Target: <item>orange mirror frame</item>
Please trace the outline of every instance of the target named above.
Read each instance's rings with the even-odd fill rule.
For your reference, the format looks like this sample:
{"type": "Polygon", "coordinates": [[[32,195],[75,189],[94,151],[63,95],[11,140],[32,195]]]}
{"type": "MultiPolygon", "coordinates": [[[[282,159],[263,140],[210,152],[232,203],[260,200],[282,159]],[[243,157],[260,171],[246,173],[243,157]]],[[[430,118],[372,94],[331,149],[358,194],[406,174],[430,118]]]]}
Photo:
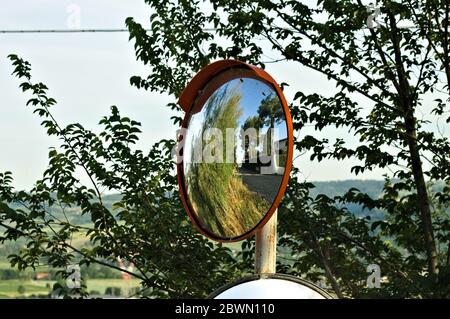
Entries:
{"type": "MultiPolygon", "coordinates": [[[[223,73],[231,70],[241,72],[245,77],[249,77],[263,81],[272,87],[276,92],[281,102],[286,120],[287,130],[287,157],[285,169],[279,190],[270,208],[264,217],[254,228],[239,236],[231,238],[222,238],[210,233],[207,229],[202,227],[189,201],[184,182],[184,172],[182,155],[183,151],[183,144],[179,142],[184,138],[179,136],[177,170],[178,182],[181,199],[184,207],[191,221],[202,234],[209,238],[219,242],[233,242],[243,240],[253,235],[256,231],[267,223],[277,208],[285,192],[288,183],[290,171],[292,167],[293,153],[293,127],[292,120],[288,106],[282,90],[274,79],[266,72],[262,69],[237,60],[222,60],[212,63],[200,70],[187,85],[180,96],[178,103],[186,113],[181,128],[187,128],[190,117],[194,107],[199,108],[195,113],[201,110],[206,99],[204,98],[199,101],[200,95],[204,93],[203,90],[211,81],[222,83],[230,79],[229,75],[224,78],[220,78],[223,73]]],[[[233,78],[237,77],[234,74],[233,78]]]]}

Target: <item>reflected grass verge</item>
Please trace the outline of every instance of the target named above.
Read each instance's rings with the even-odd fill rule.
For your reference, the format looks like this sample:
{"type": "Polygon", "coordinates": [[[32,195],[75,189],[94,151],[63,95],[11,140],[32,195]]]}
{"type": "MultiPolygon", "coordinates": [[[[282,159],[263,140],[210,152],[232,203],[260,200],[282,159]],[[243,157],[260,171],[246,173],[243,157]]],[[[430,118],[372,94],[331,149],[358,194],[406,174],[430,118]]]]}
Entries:
{"type": "MultiPolygon", "coordinates": [[[[219,237],[230,238],[240,236],[255,227],[261,221],[271,204],[264,198],[255,192],[251,191],[243,182],[237,171],[237,163],[204,163],[206,162],[196,163],[192,160],[186,172],[186,183],[192,207],[196,213],[201,224],[212,233],[219,237]]],[[[193,140],[193,145],[200,144],[205,129],[216,128],[222,132],[224,141],[227,128],[237,128],[239,124],[239,119],[244,113],[241,103],[242,96],[240,90],[241,83],[232,86],[226,85],[221,89],[215,92],[204,108],[205,115],[204,124],[199,133],[193,140]]],[[[216,155],[224,157],[226,149],[215,149],[216,155]]],[[[236,147],[233,146],[232,152],[236,154],[236,147]]],[[[212,142],[209,136],[205,142],[212,142]]]]}
{"type": "Polygon", "coordinates": [[[199,189],[191,194],[191,202],[193,209],[197,212],[199,219],[209,231],[220,236],[228,238],[239,236],[255,227],[263,218],[265,214],[270,208],[270,204],[267,200],[257,193],[249,190],[235,171],[228,181],[227,185],[218,185],[216,180],[212,178],[204,179],[200,179],[209,175],[215,171],[208,165],[203,165],[200,169],[198,184],[199,189]]]}

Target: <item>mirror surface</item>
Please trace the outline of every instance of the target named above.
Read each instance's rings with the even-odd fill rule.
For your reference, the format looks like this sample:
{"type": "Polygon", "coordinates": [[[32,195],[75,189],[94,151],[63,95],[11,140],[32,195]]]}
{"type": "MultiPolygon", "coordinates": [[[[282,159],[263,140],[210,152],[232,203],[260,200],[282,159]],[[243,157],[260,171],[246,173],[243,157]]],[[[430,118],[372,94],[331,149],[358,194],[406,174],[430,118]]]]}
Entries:
{"type": "MultiPolygon", "coordinates": [[[[279,191],[284,173],[287,159],[287,124],[282,104],[275,90],[263,81],[248,77],[233,79],[211,88],[212,84],[203,91],[204,105],[194,106],[187,124],[187,130],[184,136],[183,161],[184,185],[189,205],[201,228],[218,238],[229,239],[241,236],[255,228],[268,212],[279,191]]],[[[203,99],[201,94],[198,100],[203,99]]]]}
{"type": "Polygon", "coordinates": [[[316,290],[296,282],[279,279],[260,279],[247,282],[232,287],[224,291],[215,297],[214,299],[327,299],[316,290]]]}

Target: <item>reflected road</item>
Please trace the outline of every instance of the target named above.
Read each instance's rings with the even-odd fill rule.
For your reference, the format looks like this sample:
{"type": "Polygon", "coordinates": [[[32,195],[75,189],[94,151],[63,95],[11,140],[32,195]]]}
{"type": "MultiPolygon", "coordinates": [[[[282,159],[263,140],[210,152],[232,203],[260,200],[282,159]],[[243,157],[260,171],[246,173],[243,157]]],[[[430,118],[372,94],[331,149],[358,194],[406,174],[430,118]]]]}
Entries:
{"type": "Polygon", "coordinates": [[[262,175],[254,172],[250,170],[246,170],[242,168],[238,169],[238,174],[242,179],[244,183],[250,190],[258,193],[266,199],[271,203],[272,203],[278,192],[280,187],[283,175],[262,175]]]}

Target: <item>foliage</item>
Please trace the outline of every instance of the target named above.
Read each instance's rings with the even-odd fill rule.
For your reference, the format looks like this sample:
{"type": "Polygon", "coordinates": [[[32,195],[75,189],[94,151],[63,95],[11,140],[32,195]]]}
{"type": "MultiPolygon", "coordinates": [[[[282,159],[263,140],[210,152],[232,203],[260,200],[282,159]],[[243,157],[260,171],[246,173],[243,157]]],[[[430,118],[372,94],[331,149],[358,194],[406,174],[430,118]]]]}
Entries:
{"type": "Polygon", "coordinates": [[[27,291],[26,290],[24,286],[22,285],[21,284],[18,288],[18,293],[22,295],[23,294],[27,291]]]}
{"type": "Polygon", "coordinates": [[[448,5],[435,1],[383,1],[379,3],[382,15],[378,18],[381,28],[367,29],[368,10],[360,1],[319,1],[315,7],[296,1],[268,1],[212,0],[207,2],[212,9],[204,11],[204,2],[175,1],[161,5],[158,1],[146,0],[155,12],[151,17],[152,29],[148,33],[131,17],[126,21],[135,44],[137,58],[152,68],[148,78],[133,77],[130,82],[136,86],[177,95],[193,74],[214,59],[233,58],[264,67],[264,63],[289,62],[293,71],[296,65],[310,68],[325,76],[336,85],[336,93],[298,91],[291,106],[295,130],[299,130],[306,124],[313,125],[317,134],[304,136],[294,144],[300,152],[308,151],[312,161],[353,159],[358,162],[350,172],[356,175],[375,169],[386,170],[386,179],[381,196],[374,197],[353,187],[341,196],[307,196],[313,185],[297,181],[296,174],[290,181],[288,193],[280,210],[280,245],[297,256],[289,264],[280,260],[279,269],[312,278],[325,277],[338,296],[442,297],[448,295],[450,261],[448,215],[450,183],[449,164],[450,144],[448,138],[429,124],[437,121],[449,123],[448,111],[450,74],[449,59],[448,5]],[[365,290],[366,266],[373,263],[380,264],[385,282],[381,290],[365,290]],[[384,219],[372,222],[367,218],[357,218],[347,212],[346,205],[359,205],[369,210],[385,211],[384,219]],[[344,138],[320,138],[320,132],[332,127],[344,129],[359,142],[356,146],[348,144],[344,138]],[[433,196],[429,191],[429,185],[443,182],[445,186],[433,196]],[[409,22],[416,26],[411,28],[400,28],[399,23],[409,22]]]}
{"type": "MultiPolygon", "coordinates": [[[[336,92],[296,92],[291,109],[295,129],[300,130],[306,123],[314,126],[316,134],[304,136],[294,144],[299,151],[309,151],[312,161],[353,159],[359,162],[350,172],[356,175],[375,169],[385,169],[387,173],[382,193],[377,197],[350,186],[344,194],[332,197],[321,194],[310,196],[314,185],[298,180],[298,170],[294,169],[287,194],[279,210],[280,250],[287,252],[278,262],[279,271],[326,282],[339,297],[450,297],[450,221],[448,213],[450,194],[450,143],[448,137],[433,128],[432,123],[449,123],[450,66],[449,65],[449,4],[436,1],[381,1],[380,29],[367,29],[367,8],[359,1],[340,1],[318,0],[316,8],[294,0],[269,1],[215,0],[207,1],[212,10],[204,10],[204,4],[197,1],[145,1],[154,11],[150,18],[152,31],[147,31],[130,17],[126,20],[138,59],[150,68],[148,77],[133,76],[130,81],[135,87],[172,94],[176,99],[187,82],[199,69],[215,59],[234,58],[256,65],[286,61],[293,67],[307,67],[325,76],[336,85],[336,92]],[[365,284],[367,264],[380,264],[383,277],[381,289],[367,289],[365,284]],[[369,217],[358,218],[348,212],[346,205],[359,205],[369,210],[384,211],[383,219],[371,221],[369,217]],[[347,144],[344,138],[322,138],[320,132],[331,127],[344,129],[359,142],[357,146],[347,144]],[[408,21],[414,24],[414,28],[399,28],[398,23],[408,21]],[[438,191],[430,191],[435,183],[444,183],[438,191]],[[275,58],[265,62],[267,55],[275,58]]],[[[133,275],[142,280],[144,287],[152,287],[153,296],[204,296],[213,289],[251,270],[253,240],[244,241],[242,254],[236,260],[228,248],[208,242],[190,226],[176,194],[176,183],[169,151],[174,141],[161,141],[146,154],[131,147],[138,138],[139,123],[121,116],[117,107],[112,107],[111,114],[100,121],[105,131],[96,134],[75,123],[61,129],[49,110],[56,102],[47,96],[45,84],[32,84],[29,64],[15,56],[10,56],[15,68],[14,74],[23,79],[22,89],[33,94],[29,102],[49,134],[60,138],[61,146],[49,152],[49,167],[30,192],[13,192],[11,173],[0,174],[0,225],[7,229],[2,239],[28,238],[27,247],[18,254],[10,256],[11,263],[23,269],[37,265],[42,259],[58,268],[66,265],[78,255],[81,263],[100,262],[121,257],[133,262],[137,270],[133,275]],[[81,206],[83,214],[90,216],[94,226],[87,229],[50,217],[47,209],[55,205],[64,207],[81,206]],[[93,247],[78,249],[67,244],[71,233],[84,231],[93,243],[93,247]],[[104,206],[100,188],[118,192],[124,197],[111,209],[104,206]],[[78,166],[91,178],[93,186],[80,185],[73,173],[78,166]],[[12,203],[22,203],[23,208],[11,208],[12,203]]],[[[180,123],[179,113],[174,113],[174,124],[180,123]]],[[[180,110],[174,103],[167,105],[176,112],[180,110]]]]}
{"type": "MultiPolygon", "coordinates": [[[[42,123],[48,134],[57,136],[61,142],[60,146],[49,151],[49,166],[43,177],[30,192],[13,192],[11,172],[0,173],[0,225],[6,229],[2,240],[27,239],[27,245],[20,252],[9,256],[10,263],[19,269],[34,268],[43,262],[61,269],[74,262],[83,265],[96,263],[126,272],[142,280],[143,289],[152,287],[154,296],[168,297],[204,296],[233,277],[238,277],[241,272],[238,263],[232,258],[231,251],[221,245],[214,245],[193,229],[178,199],[174,164],[169,155],[174,141],[162,141],[151,148],[145,155],[143,151],[133,149],[133,145],[138,138],[140,123],[120,115],[118,107],[111,107],[111,115],[103,117],[99,123],[103,128],[98,135],[76,123],[61,128],[50,111],[57,101],[47,96],[47,87],[41,83],[31,83],[30,64],[14,55],[9,55],[15,67],[14,74],[24,80],[20,87],[26,92],[30,92],[32,97],[27,104],[43,119],[42,123]],[[63,210],[76,206],[81,207],[81,214],[90,216],[92,227],[72,224],[66,219],[55,218],[49,210],[56,205],[63,210]],[[121,199],[109,209],[104,203],[101,190],[108,190],[120,194],[121,199]],[[78,248],[70,244],[71,235],[85,233],[92,245],[78,248]],[[77,168],[83,169],[92,183],[91,187],[83,186],[74,173],[77,168]],[[115,266],[117,258],[122,258],[134,264],[134,272],[115,266]],[[13,204],[21,204],[21,208],[13,209],[9,207],[13,204]]],[[[63,277],[69,275],[62,270],[63,277]]]]}

